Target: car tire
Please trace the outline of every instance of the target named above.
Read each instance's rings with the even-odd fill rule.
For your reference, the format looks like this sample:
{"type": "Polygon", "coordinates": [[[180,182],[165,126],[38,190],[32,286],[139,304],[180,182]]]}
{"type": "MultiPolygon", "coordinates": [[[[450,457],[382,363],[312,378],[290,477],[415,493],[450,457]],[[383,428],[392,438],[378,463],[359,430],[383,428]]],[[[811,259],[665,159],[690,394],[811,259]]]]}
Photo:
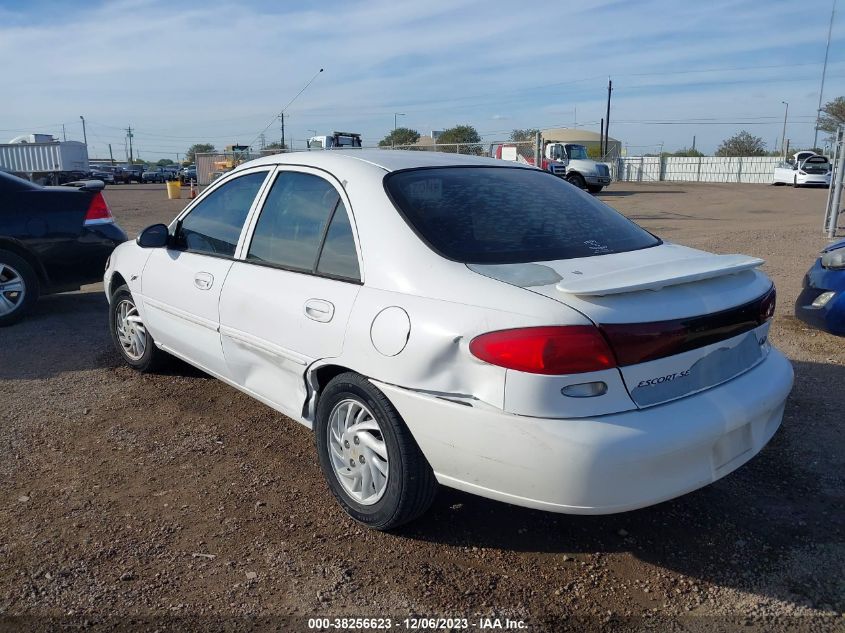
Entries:
{"type": "Polygon", "coordinates": [[[597,194],[601,192],[603,188],[603,186],[599,185],[587,185],[587,189],[590,193],[595,194],[597,194]]]}
{"type": "Polygon", "coordinates": [[[162,366],[166,359],[166,354],[156,346],[152,336],[144,325],[140,318],[135,301],[127,285],[122,285],[116,289],[112,295],[109,310],[109,327],[113,343],[123,359],[129,366],[143,373],[152,372],[162,366]]]}
{"type": "Polygon", "coordinates": [[[586,182],[582,175],[577,173],[574,173],[566,176],[566,181],[580,189],[585,189],[587,186],[586,182]]]}
{"type": "Polygon", "coordinates": [[[358,522],[376,530],[388,530],[409,522],[423,514],[430,506],[436,494],[437,483],[432,470],[401,417],[386,396],[361,375],[350,372],[339,375],[329,382],[319,399],[315,424],[315,438],[320,465],[331,491],[345,512],[358,522]],[[356,432],[347,430],[356,426],[355,419],[364,427],[356,432]],[[353,460],[348,467],[346,460],[353,460]]]}
{"type": "Polygon", "coordinates": [[[39,281],[37,275],[32,267],[25,259],[10,251],[0,249],[0,327],[14,324],[24,317],[31,309],[37,301],[39,294],[39,281]]]}

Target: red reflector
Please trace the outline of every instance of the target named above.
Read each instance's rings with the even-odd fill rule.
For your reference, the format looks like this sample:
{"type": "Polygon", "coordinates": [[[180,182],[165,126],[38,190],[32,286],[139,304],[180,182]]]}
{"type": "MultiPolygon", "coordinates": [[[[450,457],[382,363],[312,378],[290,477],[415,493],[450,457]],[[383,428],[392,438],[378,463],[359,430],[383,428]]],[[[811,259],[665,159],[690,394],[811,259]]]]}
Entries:
{"type": "Polygon", "coordinates": [[[92,198],[84,220],[84,224],[97,224],[109,222],[113,222],[113,217],[107,204],[101,192],[96,192],[92,198]]]}
{"type": "Polygon", "coordinates": [[[616,367],[615,359],[607,343],[597,328],[593,326],[544,326],[496,331],[478,336],[470,342],[470,351],[474,356],[485,362],[510,369],[537,374],[556,375],[596,371],[616,367]]]}

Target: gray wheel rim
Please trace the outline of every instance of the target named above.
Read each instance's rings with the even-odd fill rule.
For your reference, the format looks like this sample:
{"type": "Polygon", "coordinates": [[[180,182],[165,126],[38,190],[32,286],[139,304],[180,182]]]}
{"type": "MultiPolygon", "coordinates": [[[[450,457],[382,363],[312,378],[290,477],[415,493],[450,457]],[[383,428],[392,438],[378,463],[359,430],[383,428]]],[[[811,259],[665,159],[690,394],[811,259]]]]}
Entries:
{"type": "Polygon", "coordinates": [[[134,302],[128,299],[122,299],[115,308],[115,325],[118,339],[124,354],[133,361],[137,361],[142,358],[146,349],[148,337],[144,326],[134,302]]]}
{"type": "Polygon", "coordinates": [[[327,437],[328,451],[336,478],[349,496],[358,503],[365,505],[373,505],[381,499],[387,487],[389,476],[389,458],[381,427],[372,412],[360,401],[353,399],[346,399],[336,404],[330,413],[327,437]]]}
{"type": "Polygon", "coordinates": [[[16,310],[22,305],[26,295],[26,286],[22,276],[16,269],[6,264],[0,263],[0,316],[4,316],[10,314],[16,310]]]}

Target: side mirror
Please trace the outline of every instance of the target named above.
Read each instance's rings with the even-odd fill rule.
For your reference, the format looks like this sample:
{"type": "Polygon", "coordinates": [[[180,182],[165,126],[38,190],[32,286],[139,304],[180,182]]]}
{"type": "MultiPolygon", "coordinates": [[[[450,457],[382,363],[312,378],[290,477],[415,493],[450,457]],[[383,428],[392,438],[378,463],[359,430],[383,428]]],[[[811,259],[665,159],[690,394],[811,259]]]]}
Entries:
{"type": "Polygon", "coordinates": [[[144,229],[138,236],[136,241],[139,246],[143,248],[161,248],[167,246],[169,238],[169,232],[168,227],[164,224],[155,224],[144,229]]]}

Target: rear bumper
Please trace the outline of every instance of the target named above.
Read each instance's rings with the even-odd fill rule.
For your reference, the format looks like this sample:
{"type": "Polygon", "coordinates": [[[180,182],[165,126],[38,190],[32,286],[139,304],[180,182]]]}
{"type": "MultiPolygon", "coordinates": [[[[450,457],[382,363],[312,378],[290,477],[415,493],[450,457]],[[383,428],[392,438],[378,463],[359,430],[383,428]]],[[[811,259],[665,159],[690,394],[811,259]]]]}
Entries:
{"type": "Polygon", "coordinates": [[[728,474],[756,455],[775,433],[781,423],[785,401],[792,387],[793,373],[789,360],[773,348],[765,361],[739,377],[701,393],[655,407],[592,418],[574,420],[534,418],[511,415],[484,405],[471,407],[376,382],[399,411],[442,484],[479,495],[525,507],[572,514],[607,514],[631,510],[664,501],[704,486],[728,474]]]}

